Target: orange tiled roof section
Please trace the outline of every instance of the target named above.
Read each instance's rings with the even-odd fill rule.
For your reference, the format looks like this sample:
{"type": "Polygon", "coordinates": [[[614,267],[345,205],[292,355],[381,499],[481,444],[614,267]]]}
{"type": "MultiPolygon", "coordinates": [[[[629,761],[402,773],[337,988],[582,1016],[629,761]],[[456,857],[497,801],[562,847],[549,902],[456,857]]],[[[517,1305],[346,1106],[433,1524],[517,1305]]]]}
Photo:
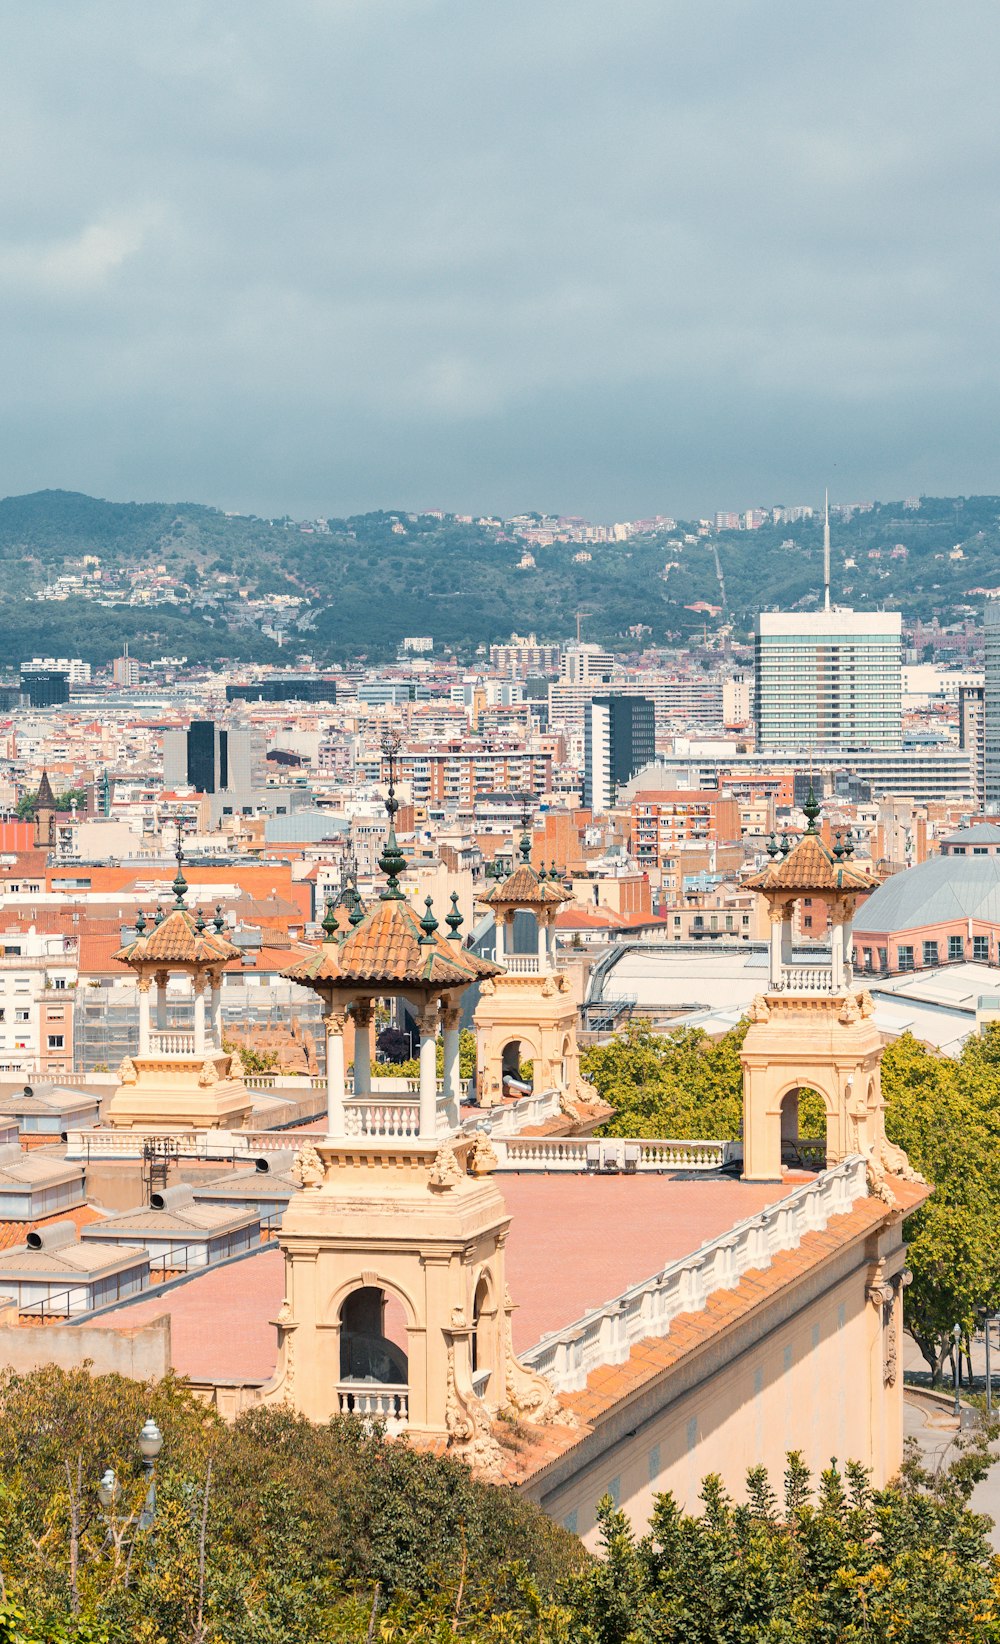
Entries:
{"type": "Polygon", "coordinates": [[[572,893],[558,882],[547,879],[542,881],[529,863],[519,863],[505,879],[477,897],[477,901],[482,905],[503,906],[557,906],[572,899],[572,893]]]}
{"type": "Polygon", "coordinates": [[[877,887],[881,882],[878,876],[870,873],[848,860],[838,860],[824,844],[818,834],[807,832],[785,857],[773,862],[761,873],[746,881],[749,888],[765,892],[775,891],[830,892],[867,892],[877,887]]]}
{"type": "Polygon", "coordinates": [[[376,903],[347,937],[304,950],[296,962],[282,970],[282,976],[313,986],[321,982],[344,985],[392,982],[444,988],[466,986],[471,982],[500,974],[500,967],[482,959],[434,930],[429,940],[415,909],[402,898],[387,898],[376,903]]]}
{"type": "Polygon", "coordinates": [[[219,966],[240,957],[240,950],[209,926],[199,929],[196,919],[186,909],[174,908],[160,923],[119,950],[114,956],[120,963],[135,965],[146,963],[192,963],[219,966]]]}
{"type": "Polygon", "coordinates": [[[647,1337],[631,1348],[627,1361],[617,1366],[601,1366],[590,1374],[583,1391],[560,1395],[560,1402],[583,1427],[558,1426],[526,1437],[526,1443],[506,1459],[504,1473],[509,1482],[525,1482],[571,1448],[606,1413],[725,1331],[741,1326],[748,1316],[851,1243],[865,1237],[893,1214],[908,1215],[926,1200],[931,1190],[926,1185],[892,1180],[891,1188],[896,1201],[895,1211],[874,1195],[856,1202],[848,1213],[833,1218],[825,1230],[806,1233],[797,1248],[777,1253],[767,1269],[753,1269],[744,1274],[734,1289],[713,1291],[700,1311],[675,1316],[665,1337],[647,1337]]]}
{"type": "Polygon", "coordinates": [[[14,1248],[24,1243],[29,1232],[52,1225],[59,1221],[72,1220],[78,1229],[97,1221],[105,1219],[105,1213],[89,1205],[84,1205],[73,1209],[60,1211],[54,1215],[33,1221],[0,1221],[0,1251],[14,1248]]]}

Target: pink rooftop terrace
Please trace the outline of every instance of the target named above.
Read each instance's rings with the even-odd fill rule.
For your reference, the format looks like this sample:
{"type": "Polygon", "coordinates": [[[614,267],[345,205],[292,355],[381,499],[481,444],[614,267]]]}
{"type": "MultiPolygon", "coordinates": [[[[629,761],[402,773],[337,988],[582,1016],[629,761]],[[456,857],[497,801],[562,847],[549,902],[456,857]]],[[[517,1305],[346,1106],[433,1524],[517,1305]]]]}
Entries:
{"type": "MultiPolygon", "coordinates": [[[[790,1176],[778,1184],[747,1184],[729,1179],[681,1180],[660,1176],[621,1177],[506,1173],[497,1180],[512,1217],[507,1249],[507,1278],[514,1303],[513,1330],[515,1350],[521,1353],[537,1343],[543,1334],[557,1331],[787,1195],[808,1178],[790,1176]]],[[[177,1373],[199,1381],[257,1381],[269,1378],[276,1365],[276,1332],[271,1322],[280,1308],[284,1291],[282,1254],[274,1249],[208,1272],[166,1293],[122,1308],[100,1322],[125,1329],[167,1313],[171,1318],[173,1364],[177,1373]]]]}

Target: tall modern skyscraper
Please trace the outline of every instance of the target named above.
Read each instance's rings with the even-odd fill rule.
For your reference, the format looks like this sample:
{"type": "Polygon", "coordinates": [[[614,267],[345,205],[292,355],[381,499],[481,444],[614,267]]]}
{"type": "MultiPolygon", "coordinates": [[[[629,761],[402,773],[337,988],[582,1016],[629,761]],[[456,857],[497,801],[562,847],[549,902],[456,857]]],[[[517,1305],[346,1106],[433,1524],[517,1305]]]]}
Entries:
{"type": "Polygon", "coordinates": [[[263,733],[253,728],[223,729],[210,720],[192,720],[188,729],[167,730],[164,734],[164,783],[167,788],[189,787],[200,793],[210,794],[250,790],[260,785],[265,751],[263,733]]]}
{"type": "Polygon", "coordinates": [[[1000,805],[1000,599],[991,599],[986,601],[984,617],[985,663],[984,690],[984,754],[983,797],[987,805],[1000,805]]]}
{"type": "Polygon", "coordinates": [[[608,695],[592,698],[585,709],[585,770],[583,803],[597,812],[604,811],[614,804],[619,789],[646,764],[655,759],[655,705],[651,699],[635,696],[608,695]]]}
{"type": "Polygon", "coordinates": [[[902,741],[901,690],[901,615],[897,612],[859,612],[836,607],[808,613],[761,613],[757,621],[755,647],[756,695],[755,709],[758,745],[762,751],[815,750],[846,752],[854,750],[900,748],[902,741]]]}

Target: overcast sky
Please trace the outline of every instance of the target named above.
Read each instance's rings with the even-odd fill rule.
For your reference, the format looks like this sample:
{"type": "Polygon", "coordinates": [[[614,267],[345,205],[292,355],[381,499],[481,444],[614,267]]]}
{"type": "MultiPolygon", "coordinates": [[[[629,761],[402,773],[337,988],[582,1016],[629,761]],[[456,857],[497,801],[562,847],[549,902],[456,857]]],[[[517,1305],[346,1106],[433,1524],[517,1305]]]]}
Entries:
{"type": "Polygon", "coordinates": [[[827,480],[835,500],[1000,489],[1000,212],[997,78],[1000,16],[995,0],[741,0],[82,0],[0,1],[0,494],[61,485],[119,499],[200,500],[243,511],[339,514],[376,507],[570,511],[602,520],[818,499],[827,480]]]}

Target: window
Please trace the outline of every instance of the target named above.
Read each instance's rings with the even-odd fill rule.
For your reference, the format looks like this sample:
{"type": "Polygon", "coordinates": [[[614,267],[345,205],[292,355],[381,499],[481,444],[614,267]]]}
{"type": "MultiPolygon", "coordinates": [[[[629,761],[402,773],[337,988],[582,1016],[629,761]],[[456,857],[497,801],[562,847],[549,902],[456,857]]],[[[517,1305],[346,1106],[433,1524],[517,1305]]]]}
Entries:
{"type": "Polygon", "coordinates": [[[930,966],[937,965],[938,961],[938,945],[937,941],[925,941],[922,946],[923,962],[924,966],[930,966]]]}
{"type": "Polygon", "coordinates": [[[673,915],[673,923],[674,927],[679,927],[681,924],[681,915],[673,915]]]}
{"type": "Polygon", "coordinates": [[[948,939],[948,957],[949,961],[959,961],[963,959],[964,955],[964,941],[961,935],[951,935],[948,939]]]}
{"type": "Polygon", "coordinates": [[[871,973],[873,966],[873,950],[866,947],[863,951],[863,967],[866,972],[871,973]]]}
{"type": "Polygon", "coordinates": [[[22,1022],[22,1023],[30,1021],[30,1011],[26,1009],[15,1009],[15,1022],[22,1022]]]}
{"type": "Polygon", "coordinates": [[[914,950],[912,945],[900,945],[897,949],[897,966],[899,971],[908,971],[914,969],[914,950]]]}
{"type": "Polygon", "coordinates": [[[882,972],[887,972],[888,968],[888,950],[880,948],[878,950],[879,967],[882,972]]]}
{"type": "Polygon", "coordinates": [[[748,927],[750,923],[750,918],[749,914],[744,914],[742,917],[742,927],[748,927]]]}
{"type": "Polygon", "coordinates": [[[973,936],[973,960],[984,962],[989,962],[989,936],[973,936]]]}
{"type": "Polygon", "coordinates": [[[966,853],[966,849],[963,845],[959,847],[954,847],[950,853],[957,856],[964,856],[966,853]]]}
{"type": "Polygon", "coordinates": [[[973,847],[973,855],[988,855],[989,853],[987,847],[973,847]]]}
{"type": "Polygon", "coordinates": [[[803,927],[811,930],[813,922],[811,915],[803,917],[803,927]]]}
{"type": "Polygon", "coordinates": [[[56,991],[65,991],[67,987],[67,979],[62,976],[56,976],[53,981],[53,986],[56,991]]]}
{"type": "Polygon", "coordinates": [[[58,1050],[60,1051],[65,1048],[64,1039],[64,1034],[49,1034],[47,1043],[50,1051],[58,1050]]]}

